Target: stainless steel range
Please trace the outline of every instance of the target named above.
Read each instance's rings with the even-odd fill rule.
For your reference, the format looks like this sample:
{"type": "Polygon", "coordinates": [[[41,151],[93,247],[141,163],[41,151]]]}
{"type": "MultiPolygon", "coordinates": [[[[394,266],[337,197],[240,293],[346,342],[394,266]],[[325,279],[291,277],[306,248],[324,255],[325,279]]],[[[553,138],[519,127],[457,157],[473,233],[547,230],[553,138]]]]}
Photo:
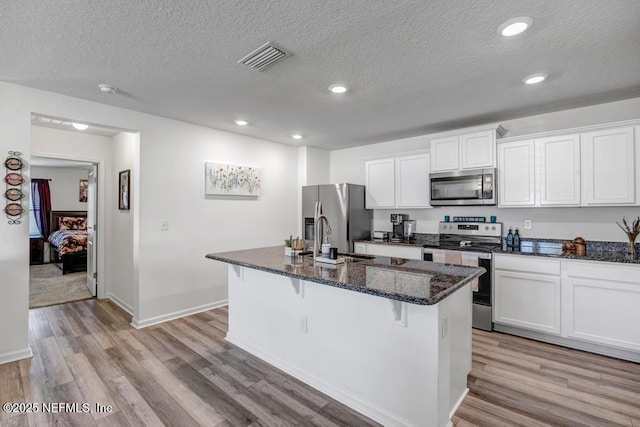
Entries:
{"type": "Polygon", "coordinates": [[[501,247],[502,223],[470,222],[439,222],[439,243],[424,245],[423,254],[423,260],[471,266],[482,266],[487,271],[472,284],[473,292],[473,310],[472,315],[474,328],[491,331],[493,327],[492,322],[492,277],[491,272],[492,250],[501,247]]]}

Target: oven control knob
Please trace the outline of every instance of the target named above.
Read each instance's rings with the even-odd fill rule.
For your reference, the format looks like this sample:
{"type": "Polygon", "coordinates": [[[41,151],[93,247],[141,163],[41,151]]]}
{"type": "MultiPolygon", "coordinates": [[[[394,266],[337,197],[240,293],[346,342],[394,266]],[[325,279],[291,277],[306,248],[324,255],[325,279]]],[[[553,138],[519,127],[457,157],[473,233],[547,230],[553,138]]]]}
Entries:
{"type": "Polygon", "coordinates": [[[492,230],[496,231],[494,230],[496,230],[496,226],[492,226],[492,230]]]}
{"type": "Polygon", "coordinates": [[[489,226],[485,226],[485,230],[489,230],[489,226]]]}

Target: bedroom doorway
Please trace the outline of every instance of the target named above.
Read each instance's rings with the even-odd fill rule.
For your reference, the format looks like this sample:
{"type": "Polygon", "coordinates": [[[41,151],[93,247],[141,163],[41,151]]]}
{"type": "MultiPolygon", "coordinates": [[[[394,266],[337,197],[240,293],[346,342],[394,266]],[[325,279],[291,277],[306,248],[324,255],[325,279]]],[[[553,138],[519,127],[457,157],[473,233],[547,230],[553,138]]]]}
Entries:
{"type": "Polygon", "coordinates": [[[96,283],[97,259],[96,255],[97,181],[97,170],[98,164],[90,162],[33,156],[31,160],[31,196],[29,202],[29,237],[31,246],[29,308],[36,308],[88,299],[96,296],[96,283]]]}

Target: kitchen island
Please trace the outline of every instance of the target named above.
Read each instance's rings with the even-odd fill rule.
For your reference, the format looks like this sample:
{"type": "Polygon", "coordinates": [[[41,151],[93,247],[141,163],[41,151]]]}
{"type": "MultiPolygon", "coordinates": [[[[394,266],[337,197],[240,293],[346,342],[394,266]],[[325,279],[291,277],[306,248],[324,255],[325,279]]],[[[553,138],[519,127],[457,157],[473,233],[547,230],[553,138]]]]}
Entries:
{"type": "Polygon", "coordinates": [[[485,269],[439,264],[422,261],[380,257],[353,258],[336,265],[317,263],[309,256],[285,257],[281,246],[211,254],[207,258],[228,263],[229,309],[229,329],[225,339],[386,426],[446,426],[467,392],[467,376],[471,369],[471,281],[483,273],[485,269]]]}

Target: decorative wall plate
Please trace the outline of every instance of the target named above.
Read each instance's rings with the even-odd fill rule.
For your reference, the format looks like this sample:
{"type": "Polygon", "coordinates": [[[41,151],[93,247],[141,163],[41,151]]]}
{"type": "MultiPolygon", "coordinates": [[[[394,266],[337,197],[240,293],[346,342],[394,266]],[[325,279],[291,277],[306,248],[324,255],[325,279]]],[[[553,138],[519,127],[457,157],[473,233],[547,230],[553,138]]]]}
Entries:
{"type": "Polygon", "coordinates": [[[5,176],[5,179],[4,179],[7,184],[16,186],[21,184],[25,181],[21,174],[17,173],[10,173],[5,176]]]}
{"type": "Polygon", "coordinates": [[[4,164],[7,169],[12,170],[18,170],[23,169],[24,165],[21,159],[17,157],[9,157],[5,160],[4,164]]]}
{"type": "Polygon", "coordinates": [[[25,196],[23,192],[19,189],[15,188],[11,188],[6,190],[4,195],[6,199],[10,200],[11,201],[17,201],[21,199],[25,196]]]}
{"type": "Polygon", "coordinates": [[[17,216],[21,215],[24,211],[24,210],[20,204],[16,203],[9,203],[4,210],[7,215],[12,216],[17,216]]]}

